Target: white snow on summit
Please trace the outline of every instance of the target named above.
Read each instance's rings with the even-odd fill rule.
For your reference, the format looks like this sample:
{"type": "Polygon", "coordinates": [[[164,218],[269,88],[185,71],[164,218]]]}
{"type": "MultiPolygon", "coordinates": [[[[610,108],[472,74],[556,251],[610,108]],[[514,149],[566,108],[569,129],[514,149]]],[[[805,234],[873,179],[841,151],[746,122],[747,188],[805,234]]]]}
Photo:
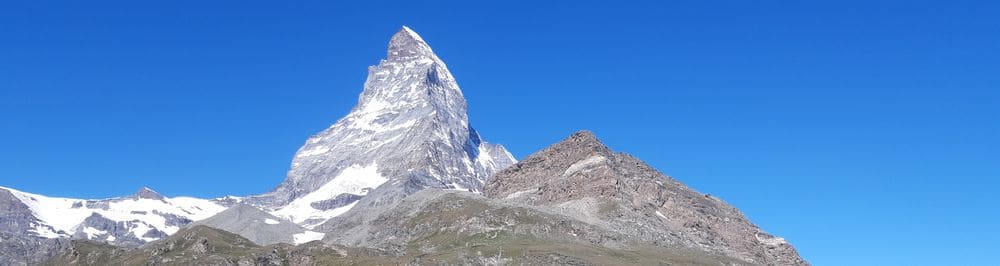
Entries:
{"type": "Polygon", "coordinates": [[[426,43],[418,34],[408,27],[406,26],[402,26],[402,30],[403,30],[412,37],[412,38],[421,42],[425,42],[426,43]]]}

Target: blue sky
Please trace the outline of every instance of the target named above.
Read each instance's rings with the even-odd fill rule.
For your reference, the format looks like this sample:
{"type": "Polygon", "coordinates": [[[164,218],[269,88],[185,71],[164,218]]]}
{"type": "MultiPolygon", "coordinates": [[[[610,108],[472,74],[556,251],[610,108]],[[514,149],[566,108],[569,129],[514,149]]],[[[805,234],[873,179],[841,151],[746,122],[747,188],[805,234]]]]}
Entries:
{"type": "Polygon", "coordinates": [[[996,3],[955,1],[942,4],[920,1],[667,1],[604,4],[588,1],[568,3],[496,2],[481,3],[353,1],[366,3],[334,4],[329,1],[260,2],[170,1],[166,3],[107,2],[15,3],[0,3],[0,185],[47,195],[94,198],[126,195],[145,185],[168,195],[211,197],[265,192],[280,183],[297,148],[312,134],[322,130],[351,109],[362,87],[368,67],[383,59],[388,38],[404,24],[419,32],[449,65],[468,98],[472,123],[487,140],[506,145],[519,159],[580,129],[592,129],[612,148],[635,155],[698,190],[728,200],[766,230],[789,239],[806,259],[818,265],[922,265],[995,263],[998,259],[1000,199],[994,191],[1000,184],[1000,20],[996,3]]]}

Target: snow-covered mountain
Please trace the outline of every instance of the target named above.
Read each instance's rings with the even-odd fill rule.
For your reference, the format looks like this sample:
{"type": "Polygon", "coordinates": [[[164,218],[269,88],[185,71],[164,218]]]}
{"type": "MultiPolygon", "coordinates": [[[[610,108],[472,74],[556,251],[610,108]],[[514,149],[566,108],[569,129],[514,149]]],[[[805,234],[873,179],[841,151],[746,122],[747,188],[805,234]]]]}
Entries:
{"type": "Polygon", "coordinates": [[[127,246],[136,245],[163,238],[177,231],[182,227],[194,221],[207,218],[227,208],[213,201],[188,197],[165,197],[148,188],[142,188],[132,196],[116,198],[95,200],[49,197],[8,188],[0,187],[1,196],[12,202],[7,205],[10,210],[17,210],[22,213],[20,221],[11,221],[22,225],[25,234],[46,238],[82,238],[103,241],[114,244],[127,246]]]}
{"type": "Polygon", "coordinates": [[[488,176],[516,162],[512,155],[501,145],[486,143],[470,125],[467,113],[467,103],[459,86],[445,64],[419,35],[407,27],[403,27],[390,40],[386,59],[369,68],[369,75],[357,104],[350,113],[325,130],[309,138],[296,154],[286,180],[270,193],[246,199],[248,203],[270,209],[272,214],[288,219],[307,227],[314,226],[351,209],[363,197],[388,182],[384,192],[407,194],[425,188],[444,188],[478,192],[488,176]]]}
{"type": "MultiPolygon", "coordinates": [[[[442,60],[437,57],[425,40],[405,26],[390,39],[387,58],[369,69],[369,75],[357,104],[350,113],[325,130],[309,138],[296,154],[286,180],[272,191],[259,196],[204,199],[185,197],[166,198],[147,188],[140,189],[134,196],[96,200],[49,197],[0,187],[0,207],[7,207],[7,213],[0,212],[0,232],[29,237],[89,239],[127,246],[137,245],[166,237],[188,224],[211,217],[238,203],[250,204],[276,217],[310,229],[353,208],[359,201],[374,192],[380,196],[367,200],[376,204],[381,200],[391,201],[424,188],[442,188],[478,192],[488,176],[516,162],[512,155],[501,145],[486,143],[469,124],[466,101],[457,83],[442,60]]],[[[238,213],[255,213],[247,210],[238,213]]]]}

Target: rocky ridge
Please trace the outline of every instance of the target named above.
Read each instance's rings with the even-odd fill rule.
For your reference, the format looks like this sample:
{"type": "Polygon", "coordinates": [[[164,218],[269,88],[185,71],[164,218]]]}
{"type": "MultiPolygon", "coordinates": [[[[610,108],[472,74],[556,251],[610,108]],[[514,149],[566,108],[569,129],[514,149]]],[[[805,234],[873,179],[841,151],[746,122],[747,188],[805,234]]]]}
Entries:
{"type": "Polygon", "coordinates": [[[581,131],[573,134],[568,138],[528,157],[507,169],[496,174],[488,180],[483,193],[486,197],[509,200],[527,205],[557,209],[561,213],[603,228],[626,235],[628,239],[661,247],[685,247],[720,254],[754,264],[800,265],[805,263],[792,246],[783,239],[766,233],[748,220],[739,210],[712,196],[694,191],[675,179],[665,175],[631,155],[613,152],[588,131],[581,131]]]}

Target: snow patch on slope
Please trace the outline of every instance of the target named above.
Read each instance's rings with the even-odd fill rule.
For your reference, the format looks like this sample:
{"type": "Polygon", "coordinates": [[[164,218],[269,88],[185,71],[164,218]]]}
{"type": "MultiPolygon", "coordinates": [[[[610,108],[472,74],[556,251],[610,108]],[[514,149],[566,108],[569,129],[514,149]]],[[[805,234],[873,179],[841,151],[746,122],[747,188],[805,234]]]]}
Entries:
{"type": "Polygon", "coordinates": [[[486,144],[480,144],[478,147],[478,155],[476,158],[477,163],[482,166],[485,166],[494,165],[494,159],[485,145],[486,144]]]}
{"type": "Polygon", "coordinates": [[[426,43],[419,35],[408,27],[407,26],[403,26],[402,29],[410,36],[417,41],[426,43]]]}
{"type": "Polygon", "coordinates": [[[81,230],[88,236],[88,239],[92,239],[97,237],[101,235],[105,235],[109,233],[108,232],[91,227],[85,227],[81,230]]]}
{"type": "Polygon", "coordinates": [[[598,155],[595,155],[579,161],[573,164],[565,170],[563,176],[567,176],[585,169],[592,166],[605,162],[606,158],[602,156],[598,155]]]}
{"type": "Polygon", "coordinates": [[[308,150],[302,151],[297,154],[296,153],[296,157],[302,157],[313,156],[323,154],[329,151],[330,150],[328,147],[324,146],[318,146],[316,147],[308,150]]]}
{"type": "Polygon", "coordinates": [[[303,244],[306,243],[317,240],[321,240],[326,234],[312,231],[304,231],[304,232],[293,235],[293,241],[295,245],[303,244]]]}
{"type": "Polygon", "coordinates": [[[341,207],[328,210],[319,210],[312,207],[312,203],[330,199],[340,194],[347,193],[358,195],[366,195],[369,190],[382,184],[388,180],[380,174],[376,163],[366,166],[354,165],[345,169],[336,177],[315,191],[296,199],[287,205],[274,211],[270,214],[293,221],[295,223],[308,227],[313,226],[331,218],[338,216],[353,207],[354,203],[341,207]],[[303,223],[309,222],[308,225],[303,223]]]}

